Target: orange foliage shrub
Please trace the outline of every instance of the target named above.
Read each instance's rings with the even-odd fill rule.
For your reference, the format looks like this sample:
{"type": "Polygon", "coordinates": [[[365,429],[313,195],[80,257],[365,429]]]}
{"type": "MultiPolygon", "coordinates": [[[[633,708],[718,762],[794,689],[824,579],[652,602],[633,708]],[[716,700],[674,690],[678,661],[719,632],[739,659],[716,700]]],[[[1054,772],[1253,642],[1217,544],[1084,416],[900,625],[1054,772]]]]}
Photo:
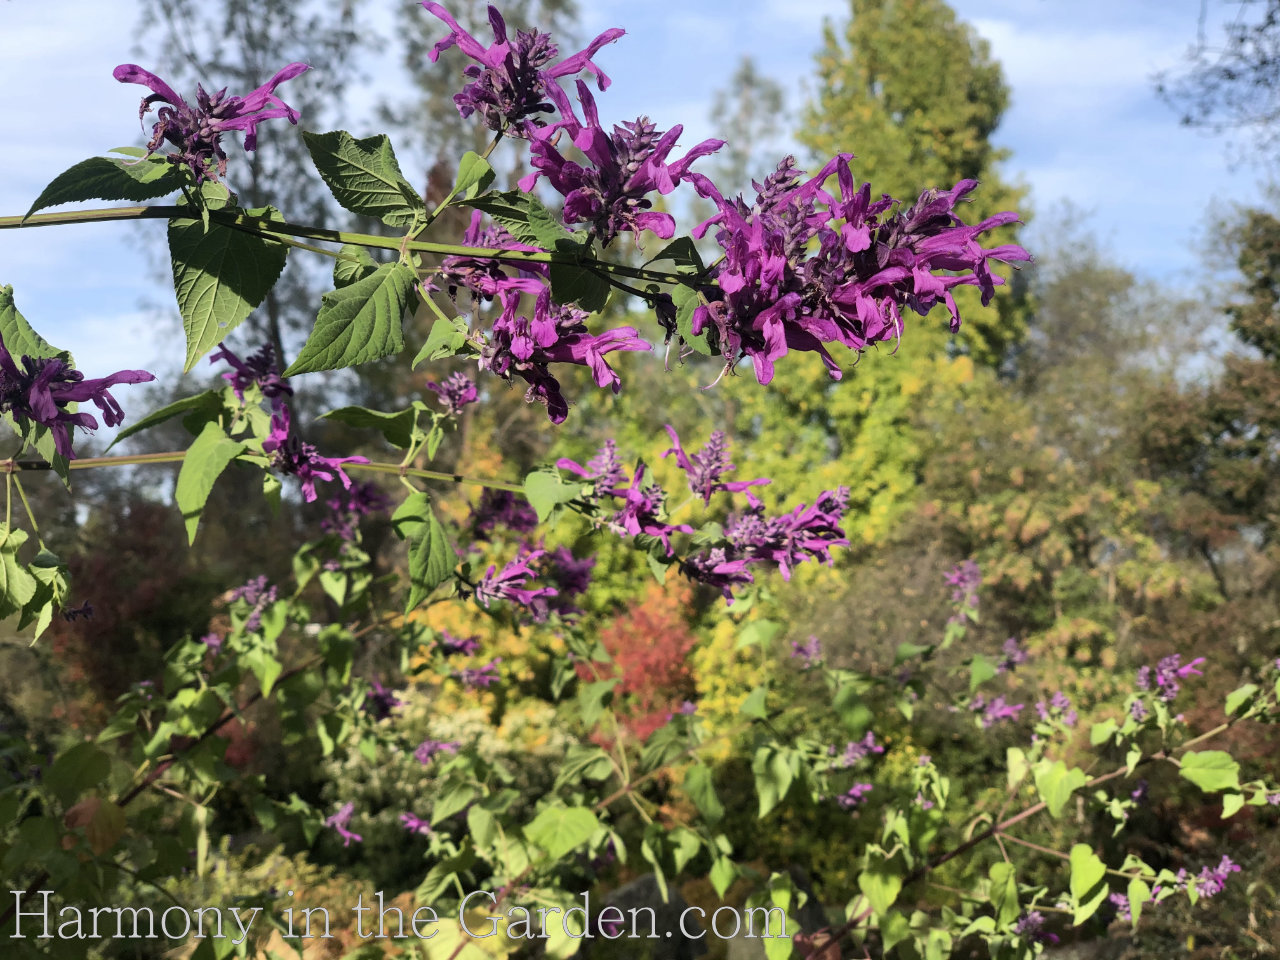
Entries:
{"type": "MultiPolygon", "coordinates": [[[[614,692],[614,709],[626,730],[641,741],[666,724],[670,717],[693,692],[694,686],[689,663],[689,655],[697,639],[683,615],[689,607],[691,592],[687,584],[674,582],[666,584],[650,583],[643,597],[601,631],[601,642],[612,658],[612,663],[595,663],[595,672],[600,679],[620,678],[614,692]]],[[[592,670],[580,665],[579,676],[592,680],[592,670]]]]}

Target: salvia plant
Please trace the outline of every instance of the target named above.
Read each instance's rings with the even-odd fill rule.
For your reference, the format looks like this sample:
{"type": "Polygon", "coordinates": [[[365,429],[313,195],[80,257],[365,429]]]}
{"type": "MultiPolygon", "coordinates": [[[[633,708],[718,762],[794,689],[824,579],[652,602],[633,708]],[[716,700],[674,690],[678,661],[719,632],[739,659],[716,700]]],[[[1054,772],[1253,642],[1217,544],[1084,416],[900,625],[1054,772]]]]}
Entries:
{"type": "MultiPolygon", "coordinates": [[[[670,426],[663,471],[609,441],[584,462],[560,458],[513,484],[431,468],[447,431],[507,380],[556,425],[573,415],[563,371],[581,365],[596,388],[619,392],[618,353],[664,348],[670,361],[714,357],[712,377],[750,374],[767,390],[795,351],[817,353],[833,381],[871,344],[894,346],[938,306],[957,330],[956,287],[977,286],[986,304],[1004,281],[996,266],[1030,260],[1024,248],[986,239],[1016,213],[965,222],[969,179],[902,200],[874,193],[845,153],[807,174],[788,156],[747,196],[727,196],[698,166],[722,141],[680,149],[681,127],[660,131],[646,117],[606,126],[596,99],[611,85],[600,64],[624,31],[608,30],[568,57],[546,33],[512,31],[490,7],[491,36],[472,36],[438,3],[426,4],[449,30],[429,56],[455,46],[468,58],[456,109],[493,131],[489,152],[459,157],[453,191],[432,208],[403,176],[388,137],[312,131],[287,103],[289,81],[309,67],[288,63],[257,91],[182,94],[139,65],[118,66],[116,80],[143,86],[144,145],[85,160],[55,178],[10,229],[115,219],[165,221],[188,372],[207,356],[226,383],[131,420],[119,440],[179,418],[192,441],[173,454],[76,458],[77,430],[122,424],[126,387],[154,379],[148,371],[86,372],[26,322],[8,285],[0,289],[0,409],[27,452],[6,462],[6,519],[0,533],[0,606],[38,639],[56,615],[82,616],[64,563],[43,544],[21,480],[24,472],[180,461],[174,499],[194,544],[213,485],[232,464],[260,471],[265,498],[290,490],[329,509],[322,530],[296,552],[289,581],[255,576],[227,594],[224,626],[170,645],[160,682],[136,684],[97,734],[42,763],[20,737],[1,734],[8,774],[0,784],[0,864],[10,883],[0,914],[4,949],[77,955],[119,932],[89,927],[88,912],[209,868],[209,804],[233,785],[258,829],[359,847],[384,820],[423,856],[415,901],[440,912],[464,902],[503,921],[502,952],[529,952],[529,905],[567,911],[611,862],[651,871],[660,889],[695,876],[786,918],[793,935],[764,938],[768,958],[832,956],[831,949],[936,960],[962,947],[1006,958],[1035,955],[1103,910],[1136,927],[1150,913],[1184,909],[1238,881],[1231,858],[1177,871],[1151,865],[1124,838],[1153,771],[1165,767],[1221,802],[1223,813],[1280,802],[1280,785],[1241,781],[1238,761],[1209,742],[1239,721],[1275,719],[1280,674],[1235,690],[1216,729],[1190,731],[1178,710],[1182,686],[1195,684],[1201,662],[1165,659],[1136,675],[1125,711],[1078,735],[1079,714],[1065,692],[1018,686],[1028,654],[1017,637],[979,651],[980,567],[968,560],[946,577],[955,614],[935,644],[902,646],[884,672],[832,667],[819,636],[789,638],[768,611],[768,582],[844,548],[849,491],[839,487],[775,508],[761,497],[771,480],[738,471],[729,437],[713,425],[683,438],[670,426]],[[714,726],[687,700],[644,743],[619,734],[618,675],[602,642],[582,626],[596,561],[545,539],[572,516],[595,538],[639,552],[658,578],[679,577],[727,605],[743,648],[757,648],[803,697],[792,703],[771,685],[754,688],[730,725],[714,726]],[[407,676],[449,690],[502,691],[519,683],[508,660],[475,637],[426,626],[426,609],[467,604],[512,632],[547,625],[550,705],[567,739],[553,777],[526,796],[515,773],[465,734],[408,724],[406,691],[356,669],[370,636],[399,650],[407,676]],[[725,741],[746,746],[760,827],[788,803],[840,812],[857,892],[827,929],[799,932],[805,894],[786,864],[750,864],[735,856],[716,758],[725,741]],[[382,815],[335,780],[328,805],[309,803],[224,763],[228,732],[247,709],[271,701],[286,743],[315,742],[337,769],[350,758],[413,764],[430,773],[431,793],[382,815]],[[403,451],[397,463],[317,449],[294,402],[304,376],[368,363],[409,350],[415,367],[455,357],[473,371],[434,375],[427,398],[393,411],[347,406],[324,415],[403,451]],[[261,122],[297,124],[320,175],[342,207],[386,228],[367,235],[296,223],[272,206],[245,210],[232,190],[237,160],[230,133],[252,152],[261,122]],[[944,710],[969,717],[982,736],[1014,726],[1032,735],[1007,749],[994,803],[975,818],[956,819],[954,786],[930,756],[908,754],[906,731],[944,710]],[[241,357],[222,342],[267,296],[290,255],[331,258],[334,279],[303,347],[284,370],[270,345],[241,357]],[[1052,850],[1019,834],[1036,817],[1111,823],[1116,838],[1104,851],[1082,841],[1052,850]],[[385,513],[406,551],[392,590],[376,576],[361,533],[369,516],[385,513]],[[441,518],[423,480],[480,483],[485,493],[465,523],[441,518]],[[527,146],[529,175],[501,190],[487,154],[504,138],[527,146]],[[678,192],[711,201],[713,216],[681,235],[663,199],[678,192]],[[435,236],[437,220],[452,207],[471,214],[461,243],[435,236]],[[46,208],[98,198],[139,204],[168,197],[174,202],[41,214],[46,208]],[[649,326],[606,325],[609,301],[630,301],[649,326]],[[398,498],[370,482],[379,473],[400,483],[398,498]]],[[[197,957],[251,956],[271,929],[298,937],[265,891],[239,904],[266,910],[240,940],[184,933],[197,957]]],[[[582,915],[566,935],[536,947],[561,958],[617,933],[619,920],[582,915]]],[[[453,922],[438,940],[396,944],[455,960],[475,935],[453,922]]]]}

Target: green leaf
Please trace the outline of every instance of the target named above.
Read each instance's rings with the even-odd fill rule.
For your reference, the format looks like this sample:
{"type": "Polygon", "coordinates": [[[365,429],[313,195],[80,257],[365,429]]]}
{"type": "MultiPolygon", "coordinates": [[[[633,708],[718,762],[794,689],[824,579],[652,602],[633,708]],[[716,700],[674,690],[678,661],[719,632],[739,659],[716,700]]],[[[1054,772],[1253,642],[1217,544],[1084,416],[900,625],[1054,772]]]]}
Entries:
{"type": "MultiPolygon", "coordinates": [[[[176,297],[186,336],[186,356],[183,370],[188,373],[201,357],[220,343],[263,301],[278,279],[285,265],[289,247],[215,222],[207,226],[199,219],[178,218],[170,221],[168,235],[176,297]]],[[[250,216],[278,219],[278,211],[271,207],[245,211],[250,216]]]]}
{"type": "Polygon", "coordinates": [[[738,650],[757,645],[767,648],[772,641],[782,629],[782,624],[768,620],[753,620],[745,625],[740,632],[734,649],[738,650]]]}
{"type": "Polygon", "coordinates": [[[426,360],[437,360],[454,356],[462,350],[467,340],[467,322],[461,318],[446,319],[438,317],[433,323],[427,340],[412,362],[413,369],[426,360]]]}
{"type": "Polygon", "coordinates": [[[1128,896],[1130,908],[1132,929],[1136,929],[1139,921],[1143,905],[1151,900],[1151,889],[1145,881],[1139,878],[1132,878],[1128,885],[1128,896]]]}
{"type": "Polygon", "coordinates": [[[684,779],[684,790],[693,801],[703,818],[710,824],[716,824],[725,816],[725,809],[716,793],[711,768],[699,762],[689,768],[684,779]]]}
{"type": "Polygon", "coordinates": [[[673,262],[676,266],[676,272],[684,274],[700,274],[706,269],[701,256],[694,242],[691,237],[686,236],[675,239],[668,244],[655,256],[646,262],[646,266],[650,264],[665,261],[673,262]]]}
{"type": "Polygon", "coordinates": [[[1069,886],[1072,897],[1079,901],[1088,896],[1105,877],[1106,868],[1103,862],[1087,844],[1079,843],[1073,846],[1070,852],[1070,875],[1069,886]]]}
{"type": "Polygon", "coordinates": [[[695,336],[692,331],[692,319],[695,312],[704,302],[696,289],[684,285],[674,288],[671,295],[677,311],[676,316],[677,333],[682,341],[688,344],[704,356],[711,356],[712,352],[706,330],[695,336]]]}
{"type": "Polygon", "coordinates": [[[1021,912],[1015,871],[1012,864],[1001,861],[992,865],[989,870],[991,885],[990,897],[995,911],[997,923],[1002,926],[1016,921],[1021,912]]]}
{"type": "Polygon", "coordinates": [[[984,682],[997,676],[996,665],[980,654],[973,657],[970,666],[970,680],[969,689],[971,693],[984,682]]]}
{"type": "Polygon", "coordinates": [[[280,661],[262,648],[246,651],[241,658],[242,662],[247,665],[258,681],[263,698],[269,697],[276,681],[281,674],[283,669],[280,661]]]}
{"type": "Polygon", "coordinates": [[[753,759],[753,771],[759,804],[759,818],[763,818],[786,797],[794,778],[792,766],[786,755],[776,747],[766,745],[758,748],[753,759]]]}
{"type": "Polygon", "coordinates": [[[902,889],[903,883],[902,877],[891,869],[888,863],[881,860],[876,862],[858,876],[859,889],[870,903],[876,915],[884,916],[893,905],[902,889]]]}
{"type": "Polygon", "coordinates": [[[199,522],[205,505],[216,480],[229,464],[246,449],[245,443],[229,439],[217,423],[209,422],[190,447],[183,461],[175,489],[175,500],[183,515],[189,542],[194,542],[199,522]]]}
{"type": "Polygon", "coordinates": [[[883,951],[883,955],[888,956],[893,947],[907,938],[911,935],[910,923],[904,915],[897,911],[890,910],[881,917],[880,928],[883,951]]]}
{"type": "Polygon", "coordinates": [[[718,896],[723,899],[728,890],[736,879],[738,874],[738,869],[732,860],[728,857],[721,856],[714,860],[710,871],[709,878],[718,896]]]}
{"type": "Polygon", "coordinates": [[[19,611],[37,596],[38,582],[18,560],[17,553],[27,539],[27,532],[0,524],[0,619],[5,618],[19,611]]]}
{"type": "Polygon", "coordinates": [[[451,885],[458,872],[469,869],[475,861],[475,852],[471,847],[467,847],[454,856],[437,862],[428,872],[422,883],[418,887],[415,894],[418,903],[427,904],[435,903],[451,885]]]}
{"type": "Polygon", "coordinates": [[[409,496],[396,511],[392,518],[392,524],[398,535],[409,542],[409,565],[410,589],[405,613],[412,610],[438,586],[451,577],[458,558],[432,508],[429,495],[419,492],[409,496]]]}
{"type": "Polygon", "coordinates": [[[611,286],[608,280],[585,266],[553,260],[549,265],[549,278],[552,298],[559,304],[576,304],[583,310],[593,313],[603,310],[608,300],[611,286]]]}
{"type": "Polygon", "coordinates": [[[1222,799],[1222,819],[1226,819],[1232,816],[1242,808],[1245,802],[1244,796],[1239,793],[1225,793],[1222,799]]]}
{"type": "Polygon", "coordinates": [[[315,325],[299,355],[285,372],[284,376],[342,368],[372,361],[397,353],[403,349],[402,318],[413,297],[417,278],[413,268],[401,263],[383,265],[363,279],[325,294],[315,325]]]}
{"type": "Polygon", "coordinates": [[[388,136],[379,135],[360,140],[343,130],[320,134],[303,131],[303,139],[320,174],[338,202],[349,211],[377,218],[390,227],[410,227],[425,211],[425,204],[418,192],[402,175],[388,136]]]}
{"type": "Polygon", "coordinates": [[[445,791],[433,806],[431,821],[432,825],[437,824],[463,810],[479,796],[479,792],[475,786],[469,783],[462,783],[453,786],[445,791]]]}
{"type": "Polygon", "coordinates": [[[767,687],[758,685],[748,696],[741,706],[739,712],[754,719],[763,720],[767,718],[766,700],[767,696],[767,687]]]}
{"type": "Polygon", "coordinates": [[[1092,746],[1097,746],[1106,742],[1111,738],[1118,729],[1118,725],[1114,719],[1109,719],[1092,725],[1090,733],[1090,742],[1092,746]]]}
{"type": "Polygon", "coordinates": [[[378,269],[379,264],[364,247],[353,244],[344,244],[339,250],[340,258],[334,261],[333,279],[335,288],[345,287],[366,278],[378,269]]]}
{"type": "Polygon", "coordinates": [[[1181,760],[1180,775],[1199,787],[1203,792],[1217,792],[1229,789],[1239,790],[1239,764],[1226,751],[1201,751],[1186,753],[1181,760]]]}
{"type": "Polygon", "coordinates": [[[524,834],[527,839],[548,853],[552,860],[559,860],[576,848],[589,840],[601,828],[595,813],[584,807],[553,806],[543,809],[524,829],[524,834]]]}
{"type": "Polygon", "coordinates": [[[412,407],[394,413],[390,413],[357,406],[349,406],[333,410],[321,415],[321,419],[331,419],[358,429],[377,429],[390,444],[402,449],[408,449],[411,444],[418,417],[418,410],[412,407]]]}
{"type": "Polygon", "coordinates": [[[1060,817],[1072,793],[1084,785],[1088,779],[1085,773],[1077,768],[1068,769],[1063,761],[1051,762],[1044,760],[1036,765],[1035,776],[1036,786],[1050,813],[1055,818],[1060,817]]]}
{"type": "Polygon", "coordinates": [[[1006,750],[1007,766],[1007,782],[1008,788],[1011,792],[1027,775],[1030,771],[1030,765],[1025,753],[1021,748],[1011,747],[1006,750]]]}
{"type": "Polygon", "coordinates": [[[154,157],[139,161],[128,161],[104,157],[94,157],[76,164],[56,177],[45,188],[23,218],[47,207],[93,199],[141,201],[164,196],[181,188],[183,181],[182,169],[164,158],[154,157]]]}
{"type": "Polygon", "coordinates": [[[223,408],[223,404],[221,391],[209,390],[196,395],[183,398],[154,411],[118,433],[108,450],[129,437],[158,424],[189,411],[197,411],[207,415],[207,419],[214,419],[223,408]]]}
{"type": "MultiPolygon", "coordinates": [[[[11,286],[0,286],[0,337],[12,356],[19,358],[26,355],[36,358],[60,357],[70,365],[74,365],[70,353],[55,348],[32,329],[16,307],[11,286]]],[[[28,420],[20,426],[9,412],[3,414],[4,421],[53,468],[65,484],[69,485],[69,473],[68,460],[57,453],[53,432],[47,427],[28,420]]],[[[68,411],[75,412],[77,404],[67,404],[68,411]]]]}
{"type": "Polygon", "coordinates": [[[498,826],[496,818],[490,811],[479,805],[474,805],[467,811],[467,818],[468,832],[473,842],[478,848],[483,849],[491,845],[498,835],[498,826]]]}
{"type": "Polygon", "coordinates": [[[57,757],[49,769],[44,772],[43,785],[50,790],[64,806],[70,805],[87,790],[103,783],[108,778],[110,771],[110,757],[103,751],[91,743],[83,742],[74,745],[57,757]]]}
{"type": "Polygon", "coordinates": [[[1230,693],[1226,699],[1225,710],[1226,715],[1233,716],[1239,711],[1241,707],[1250,701],[1259,688],[1256,684],[1248,683],[1230,693]]]}
{"type": "Polygon", "coordinates": [[[487,160],[472,151],[467,151],[459,161],[457,177],[454,188],[455,199],[468,200],[487,190],[495,178],[495,172],[487,160]]]}
{"type": "Polygon", "coordinates": [[[564,481],[558,472],[544,470],[530,473],[526,478],[523,486],[526,497],[536,512],[539,522],[545,522],[550,519],[557,507],[570,502],[581,494],[583,484],[564,481]]]}
{"type": "Polygon", "coordinates": [[[491,194],[465,201],[466,205],[482,210],[507,229],[517,241],[547,250],[567,250],[563,244],[580,244],[580,238],[568,230],[552,212],[546,208],[536,196],[514,190],[501,193],[491,194]]]}

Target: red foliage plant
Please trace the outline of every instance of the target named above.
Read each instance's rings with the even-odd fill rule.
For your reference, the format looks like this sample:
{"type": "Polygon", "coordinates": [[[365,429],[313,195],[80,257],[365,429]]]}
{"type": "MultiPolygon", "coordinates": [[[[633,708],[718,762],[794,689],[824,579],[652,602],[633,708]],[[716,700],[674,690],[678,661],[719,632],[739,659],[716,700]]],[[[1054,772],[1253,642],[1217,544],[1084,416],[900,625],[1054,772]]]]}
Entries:
{"type": "MultiPolygon", "coordinates": [[[[595,663],[595,673],[599,679],[619,678],[619,682],[614,689],[614,708],[626,731],[642,742],[666,724],[694,688],[687,658],[697,639],[682,614],[689,608],[691,593],[687,583],[663,585],[651,583],[642,597],[601,631],[601,642],[612,658],[612,663],[595,663]]],[[[582,679],[593,679],[592,670],[581,664],[577,669],[582,679]]]]}

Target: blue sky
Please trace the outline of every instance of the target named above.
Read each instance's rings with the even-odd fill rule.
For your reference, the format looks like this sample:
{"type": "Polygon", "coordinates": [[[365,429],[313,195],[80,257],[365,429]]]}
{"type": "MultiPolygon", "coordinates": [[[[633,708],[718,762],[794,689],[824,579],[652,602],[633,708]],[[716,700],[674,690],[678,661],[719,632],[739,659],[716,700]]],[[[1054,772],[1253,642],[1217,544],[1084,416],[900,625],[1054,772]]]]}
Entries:
{"type": "MultiPolygon", "coordinates": [[[[1064,199],[1089,214],[1090,223],[1122,265],[1153,278],[1189,289],[1203,274],[1199,254],[1207,218],[1228,203],[1257,201],[1259,170],[1230,163],[1227,142],[1179,127],[1172,112],[1155,98],[1150,78],[1159,69],[1175,65],[1195,37],[1199,0],[952,0],[960,15],[990,41],[1013,92],[1013,103],[995,139],[1012,150],[1005,176],[1029,184],[1034,211],[1047,211],[1064,199]]],[[[20,1],[0,5],[0,103],[5,123],[0,138],[0,213],[21,214],[52,176],[85,157],[144,140],[135,118],[141,89],[112,81],[113,66],[135,59],[136,5],[115,0],[65,0],[48,5],[20,1]]],[[[629,34],[599,57],[615,82],[600,99],[603,118],[620,121],[647,112],[661,127],[684,122],[686,147],[711,134],[708,115],[711,98],[745,53],[790,89],[800,89],[811,75],[825,20],[845,17],[845,0],[697,0],[662,10],[614,0],[584,2],[586,34],[621,25],[629,34]]],[[[147,288],[163,246],[161,226],[103,225],[0,232],[0,283],[13,284],[20,309],[53,342],[72,348],[89,376],[181,356],[177,310],[155,314],[142,307],[143,297],[165,301],[147,288]]],[[[370,68],[374,83],[401,83],[391,56],[370,68]]],[[[376,22],[390,23],[391,6],[386,0],[367,0],[376,22]]],[[[356,120],[349,126],[362,135],[379,131],[356,120]]],[[[1234,4],[1212,4],[1219,22],[1234,4]]],[[[804,95],[795,93],[788,107],[798,111],[804,95]]],[[[403,158],[411,179],[418,179],[411,158],[403,158]]]]}

